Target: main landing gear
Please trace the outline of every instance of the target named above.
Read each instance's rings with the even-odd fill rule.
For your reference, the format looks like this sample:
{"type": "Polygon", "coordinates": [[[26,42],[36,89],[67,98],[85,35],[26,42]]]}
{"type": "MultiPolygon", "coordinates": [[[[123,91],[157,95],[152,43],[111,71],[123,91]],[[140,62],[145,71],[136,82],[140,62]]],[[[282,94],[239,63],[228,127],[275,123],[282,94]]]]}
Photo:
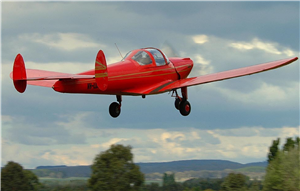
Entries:
{"type": "MultiPolygon", "coordinates": [[[[175,108],[180,111],[181,115],[186,116],[187,116],[190,114],[191,110],[191,106],[189,102],[187,100],[187,87],[182,87],[184,88],[181,88],[182,97],[179,96],[177,92],[177,90],[173,90],[172,95],[172,97],[175,97],[175,108]]],[[[121,105],[122,99],[121,95],[116,95],[117,101],[110,104],[109,108],[109,112],[112,117],[115,118],[119,116],[121,112],[121,105]]],[[[145,98],[144,94],[142,97],[145,98]]]]}
{"type": "Polygon", "coordinates": [[[118,103],[116,102],[111,103],[109,107],[109,112],[111,116],[115,118],[119,116],[121,112],[121,105],[122,99],[121,95],[117,95],[117,97],[116,95],[118,103]]]}
{"type": "Polygon", "coordinates": [[[187,100],[187,87],[183,87],[182,89],[181,87],[182,97],[179,96],[177,92],[177,90],[173,90],[172,97],[175,97],[175,108],[180,111],[181,115],[186,116],[190,114],[191,110],[191,106],[189,102],[187,100]],[[175,92],[175,96],[174,94],[175,92]]]}

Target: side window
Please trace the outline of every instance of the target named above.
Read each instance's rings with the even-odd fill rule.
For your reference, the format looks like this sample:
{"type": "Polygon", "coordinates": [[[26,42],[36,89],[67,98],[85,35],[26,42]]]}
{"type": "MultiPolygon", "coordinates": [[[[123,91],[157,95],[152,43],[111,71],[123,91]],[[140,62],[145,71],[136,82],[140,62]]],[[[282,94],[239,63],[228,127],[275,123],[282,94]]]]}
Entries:
{"type": "Polygon", "coordinates": [[[152,63],[152,61],[149,55],[144,51],[140,51],[136,53],[132,58],[132,59],[136,61],[141,65],[147,65],[152,63]]]}
{"type": "Polygon", "coordinates": [[[165,60],[163,56],[160,51],[159,51],[155,49],[147,49],[153,56],[155,60],[157,66],[161,66],[166,64],[165,60]]]}

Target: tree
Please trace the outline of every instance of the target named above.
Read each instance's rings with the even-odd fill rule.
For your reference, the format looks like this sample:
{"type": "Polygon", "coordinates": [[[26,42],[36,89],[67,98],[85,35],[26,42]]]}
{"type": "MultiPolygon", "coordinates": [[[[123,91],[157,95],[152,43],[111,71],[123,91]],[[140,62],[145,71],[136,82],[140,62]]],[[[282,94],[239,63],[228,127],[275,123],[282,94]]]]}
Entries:
{"type": "Polygon", "coordinates": [[[161,188],[158,183],[153,183],[153,182],[150,184],[144,185],[142,190],[145,191],[160,191],[161,189],[161,188]]]}
{"type": "Polygon", "coordinates": [[[293,140],[292,137],[288,137],[290,138],[287,138],[286,142],[283,147],[284,152],[285,151],[288,151],[296,146],[296,141],[293,140]]]}
{"type": "Polygon", "coordinates": [[[30,183],[25,173],[24,172],[23,167],[19,164],[12,161],[9,161],[1,171],[1,190],[4,191],[18,191],[22,190],[23,191],[27,191],[32,190],[30,186],[30,183]]]}
{"type": "Polygon", "coordinates": [[[225,179],[221,186],[221,190],[224,191],[241,191],[246,190],[246,183],[247,177],[245,175],[238,173],[239,174],[234,173],[230,173],[225,179]]]}
{"type": "Polygon", "coordinates": [[[93,190],[109,191],[138,190],[144,182],[144,175],[140,171],[140,167],[133,163],[133,155],[131,152],[131,146],[115,145],[111,145],[110,149],[97,155],[94,160],[92,167],[92,173],[91,177],[88,182],[89,182],[89,187],[93,190]]]}
{"type": "Polygon", "coordinates": [[[280,140],[280,138],[276,139],[278,140],[273,140],[273,144],[270,146],[268,156],[268,163],[269,163],[275,158],[277,153],[279,149],[278,144],[279,146],[280,140]]]}
{"type": "Polygon", "coordinates": [[[294,148],[287,150],[289,151],[280,150],[277,154],[275,159],[271,161],[267,167],[266,172],[265,178],[263,184],[263,190],[266,191],[293,191],[300,190],[300,185],[299,181],[300,179],[299,156],[299,148],[295,147],[294,148]]]}
{"type": "Polygon", "coordinates": [[[23,170],[23,172],[25,176],[26,177],[29,184],[30,190],[36,191],[40,189],[39,188],[43,185],[41,185],[37,176],[32,172],[28,170],[23,170]]]}
{"type": "Polygon", "coordinates": [[[180,185],[175,182],[175,175],[174,173],[168,174],[169,173],[164,173],[163,180],[163,190],[166,191],[175,191],[180,190],[180,185]]]}
{"type": "Polygon", "coordinates": [[[169,186],[175,184],[176,184],[175,179],[175,174],[173,173],[170,174],[164,173],[163,180],[163,186],[169,186]]]}

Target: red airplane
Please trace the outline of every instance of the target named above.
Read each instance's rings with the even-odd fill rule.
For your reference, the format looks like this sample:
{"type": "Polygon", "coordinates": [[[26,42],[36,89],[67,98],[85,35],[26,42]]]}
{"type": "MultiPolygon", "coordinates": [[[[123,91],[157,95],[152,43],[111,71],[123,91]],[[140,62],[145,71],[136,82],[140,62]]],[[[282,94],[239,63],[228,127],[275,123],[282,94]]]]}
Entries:
{"type": "Polygon", "coordinates": [[[172,97],[175,97],[175,106],[183,116],[187,116],[191,111],[191,106],[188,101],[188,96],[187,87],[217,81],[253,74],[281,67],[297,60],[297,57],[236,69],[197,77],[187,78],[193,67],[193,61],[189,58],[180,58],[176,57],[168,58],[160,49],[150,47],[129,51],[121,61],[113,64],[107,65],[104,53],[101,49],[97,55],[95,63],[95,69],[76,74],[71,74],[32,69],[26,69],[22,55],[18,54],[15,59],[13,69],[10,76],[13,80],[14,85],[17,91],[21,93],[25,91],[27,84],[48,87],[52,87],[55,91],[63,93],[105,94],[116,95],[117,102],[113,102],[109,107],[109,112],[112,117],[118,117],[121,111],[121,104],[123,95],[139,96],[146,97],[146,95],[158,94],[172,91],[172,97]],[[177,90],[181,88],[181,96],[178,95],[177,90]]]}

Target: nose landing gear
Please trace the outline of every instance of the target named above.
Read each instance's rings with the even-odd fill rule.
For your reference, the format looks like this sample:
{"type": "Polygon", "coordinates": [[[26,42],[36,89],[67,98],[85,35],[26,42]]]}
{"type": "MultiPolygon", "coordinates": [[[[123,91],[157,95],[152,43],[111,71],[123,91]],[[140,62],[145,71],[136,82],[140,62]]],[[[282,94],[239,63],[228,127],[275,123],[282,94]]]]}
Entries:
{"type": "Polygon", "coordinates": [[[121,112],[121,104],[122,100],[121,95],[120,95],[115,96],[117,97],[117,101],[120,103],[115,102],[111,103],[109,107],[109,112],[111,116],[115,118],[119,116],[121,112]]]}

